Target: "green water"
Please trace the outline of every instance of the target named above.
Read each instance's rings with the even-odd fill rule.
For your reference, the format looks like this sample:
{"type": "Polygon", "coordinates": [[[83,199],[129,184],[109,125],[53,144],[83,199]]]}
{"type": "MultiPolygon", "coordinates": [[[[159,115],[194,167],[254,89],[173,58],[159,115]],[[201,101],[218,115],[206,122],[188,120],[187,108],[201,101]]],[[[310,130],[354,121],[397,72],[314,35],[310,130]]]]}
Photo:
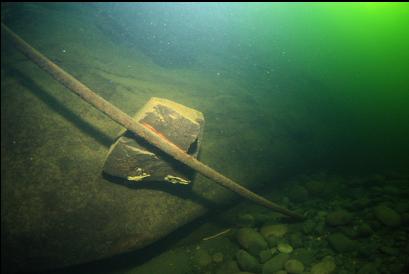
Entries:
{"type": "Polygon", "coordinates": [[[335,266],[331,273],[407,273],[409,204],[407,200],[409,164],[409,4],[403,3],[189,3],[2,4],[2,22],[58,65],[131,116],[152,97],[166,98],[202,112],[206,120],[199,159],[229,177],[272,200],[306,215],[306,221],[294,223],[236,196],[229,191],[199,175],[187,189],[162,184],[134,186],[105,177],[101,173],[105,158],[121,127],[79,99],[18,52],[2,30],[1,69],[1,141],[2,269],[11,272],[16,269],[31,272],[50,267],[49,273],[238,273],[244,271],[255,273],[275,273],[286,266],[272,270],[266,266],[280,251],[267,258],[243,244],[243,227],[249,227],[269,245],[262,250],[274,251],[281,242],[290,244],[294,250],[286,259],[296,259],[304,264],[304,273],[320,273],[316,269],[326,256],[335,266]],[[270,240],[263,231],[268,224],[283,224],[288,231],[285,236],[270,240]],[[140,234],[153,235],[152,244],[139,250],[140,234]],[[249,253],[258,264],[250,266],[239,249],[249,253]],[[154,199],[160,193],[170,204],[162,204],[154,199]],[[227,229],[226,233],[212,240],[202,240],[227,229]],[[166,233],[157,236],[159,227],[167,225],[166,233]],[[139,199],[141,195],[152,201],[147,204],[139,199]]]}

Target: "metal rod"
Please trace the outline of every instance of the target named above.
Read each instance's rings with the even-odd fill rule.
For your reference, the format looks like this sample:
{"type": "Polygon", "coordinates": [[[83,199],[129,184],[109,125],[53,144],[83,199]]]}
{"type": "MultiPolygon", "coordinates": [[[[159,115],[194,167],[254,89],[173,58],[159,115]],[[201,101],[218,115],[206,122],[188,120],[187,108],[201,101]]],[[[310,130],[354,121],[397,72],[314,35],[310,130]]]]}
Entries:
{"type": "Polygon", "coordinates": [[[28,44],[21,38],[1,22],[2,29],[10,36],[11,40],[20,51],[43,70],[47,72],[55,79],[74,93],[116,122],[135,134],[166,153],[208,178],[238,194],[259,204],[293,218],[299,219],[303,219],[303,216],[287,209],[260,196],[221,174],[180,149],[172,143],[165,140],[151,130],[145,127],[115,106],[98,95],[89,88],[76,79],[28,44]]]}

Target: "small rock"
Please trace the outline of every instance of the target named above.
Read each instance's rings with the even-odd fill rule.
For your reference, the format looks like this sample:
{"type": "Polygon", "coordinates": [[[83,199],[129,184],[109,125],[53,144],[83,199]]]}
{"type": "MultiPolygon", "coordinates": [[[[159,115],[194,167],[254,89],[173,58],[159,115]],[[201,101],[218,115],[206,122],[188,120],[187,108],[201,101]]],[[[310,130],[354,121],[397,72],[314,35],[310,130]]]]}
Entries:
{"type": "Polygon", "coordinates": [[[356,226],[345,226],[340,229],[339,228],[339,232],[341,232],[348,237],[353,239],[358,237],[358,233],[357,228],[356,226]]]}
{"type": "Polygon", "coordinates": [[[280,240],[280,239],[274,236],[269,236],[266,240],[269,246],[272,247],[276,247],[278,243],[280,240]]]}
{"type": "Polygon", "coordinates": [[[270,249],[272,255],[276,255],[274,254],[278,253],[278,251],[276,247],[274,247],[270,249]]]}
{"type": "Polygon", "coordinates": [[[335,234],[331,234],[328,238],[328,240],[330,244],[333,249],[339,252],[346,252],[354,250],[356,246],[355,242],[344,235],[345,234],[339,233],[333,233],[335,234]]]}
{"type": "Polygon", "coordinates": [[[287,254],[282,253],[275,256],[269,260],[263,265],[262,272],[264,274],[273,274],[278,271],[284,269],[284,265],[289,258],[289,255],[287,254]]]}
{"type": "Polygon", "coordinates": [[[326,222],[328,225],[335,226],[345,225],[351,222],[352,220],[352,214],[345,210],[338,210],[328,214],[326,218],[326,222]]]}
{"type": "Polygon", "coordinates": [[[283,237],[287,232],[288,230],[287,226],[283,224],[275,224],[271,225],[264,225],[260,230],[260,232],[263,236],[266,239],[271,236],[273,236],[279,238],[283,237]]]}
{"type": "Polygon", "coordinates": [[[211,263],[212,262],[212,258],[207,251],[202,249],[198,249],[196,252],[196,260],[197,264],[201,267],[205,267],[211,263]]]}
{"type": "Polygon", "coordinates": [[[400,194],[400,192],[399,188],[398,188],[394,186],[388,185],[390,186],[385,186],[383,189],[383,193],[385,193],[391,195],[396,196],[400,194]]]}
{"type": "Polygon", "coordinates": [[[316,223],[316,224],[314,232],[317,235],[322,235],[326,229],[326,226],[324,221],[320,222],[316,223]]]}
{"type": "Polygon", "coordinates": [[[261,263],[265,263],[267,261],[272,257],[272,253],[270,249],[265,250],[261,251],[259,255],[260,261],[261,263]]]}
{"type": "Polygon", "coordinates": [[[223,253],[219,252],[216,253],[212,255],[213,262],[217,263],[221,263],[223,261],[224,257],[223,253]]]}
{"type": "Polygon", "coordinates": [[[257,259],[244,250],[239,250],[236,254],[236,258],[241,270],[245,271],[254,272],[259,272],[261,268],[261,266],[258,262],[257,259]]]}
{"type": "Polygon", "coordinates": [[[368,224],[364,223],[361,223],[357,228],[357,236],[360,237],[367,237],[373,234],[373,230],[372,229],[368,224]]]}
{"type": "Polygon", "coordinates": [[[329,257],[326,257],[319,263],[313,265],[311,269],[311,274],[329,274],[333,272],[335,270],[336,266],[334,261],[333,258],[329,257]]]}
{"type": "Polygon", "coordinates": [[[360,274],[375,274],[379,273],[376,266],[374,265],[376,264],[371,263],[367,263],[362,267],[361,267],[357,273],[360,274]]]}
{"type": "Polygon", "coordinates": [[[253,255],[256,256],[260,253],[260,251],[264,250],[268,248],[268,245],[264,238],[257,232],[253,229],[249,228],[240,228],[237,234],[237,238],[240,245],[249,252],[253,255]]]}
{"type": "Polygon", "coordinates": [[[219,268],[216,270],[215,274],[219,274],[234,273],[239,273],[240,271],[239,267],[236,261],[232,260],[230,260],[221,264],[219,268]]]}
{"type": "Polygon", "coordinates": [[[237,219],[237,223],[239,226],[246,227],[253,227],[255,224],[255,219],[252,215],[248,214],[241,214],[243,215],[239,215],[237,219]]]}
{"type": "Polygon", "coordinates": [[[313,196],[319,197],[323,197],[327,196],[329,191],[326,189],[328,189],[328,185],[326,182],[322,181],[313,180],[305,183],[305,186],[308,191],[308,193],[312,195],[313,196]]]}
{"type": "Polygon", "coordinates": [[[308,235],[309,234],[311,234],[313,232],[316,225],[314,221],[310,219],[307,219],[303,224],[303,232],[308,235]]]}
{"type": "Polygon", "coordinates": [[[277,248],[279,251],[279,252],[287,254],[291,253],[293,251],[293,247],[290,245],[286,243],[279,243],[277,247],[277,248]]]}
{"type": "Polygon", "coordinates": [[[401,216],[401,220],[402,224],[406,224],[405,225],[409,224],[409,213],[403,213],[401,216]]]}
{"type": "Polygon", "coordinates": [[[299,247],[303,246],[303,238],[301,233],[297,232],[293,233],[292,233],[289,238],[290,242],[293,247],[299,247]]]}
{"type": "Polygon", "coordinates": [[[302,186],[296,185],[292,187],[289,192],[289,197],[291,201],[299,203],[304,202],[308,199],[308,193],[307,189],[302,186]]]}
{"type": "Polygon", "coordinates": [[[365,259],[371,259],[377,254],[378,248],[379,250],[377,243],[371,242],[372,241],[368,241],[364,244],[361,244],[357,246],[357,248],[358,256],[365,259]]]}
{"type": "Polygon", "coordinates": [[[357,210],[365,209],[366,208],[371,204],[371,200],[368,197],[364,196],[354,201],[351,205],[351,209],[356,211],[357,210]]]}
{"type": "Polygon", "coordinates": [[[401,218],[399,214],[391,208],[381,205],[382,206],[377,206],[374,211],[377,218],[380,222],[387,226],[394,227],[399,226],[401,223],[401,218]]]}
{"type": "Polygon", "coordinates": [[[288,273],[294,274],[298,274],[303,272],[304,270],[304,266],[300,261],[293,259],[289,260],[285,263],[285,268],[288,273]]]}
{"type": "Polygon", "coordinates": [[[399,255],[399,249],[388,246],[381,246],[380,249],[381,252],[387,255],[391,256],[395,256],[399,255]]]}
{"type": "Polygon", "coordinates": [[[268,222],[273,222],[277,219],[277,215],[271,213],[259,212],[256,212],[252,213],[252,217],[253,216],[255,220],[255,224],[256,226],[260,226],[268,222]]]}
{"type": "Polygon", "coordinates": [[[302,262],[303,262],[304,265],[311,265],[314,261],[315,259],[313,250],[305,248],[299,248],[294,250],[291,256],[294,259],[296,259],[302,262]]]}

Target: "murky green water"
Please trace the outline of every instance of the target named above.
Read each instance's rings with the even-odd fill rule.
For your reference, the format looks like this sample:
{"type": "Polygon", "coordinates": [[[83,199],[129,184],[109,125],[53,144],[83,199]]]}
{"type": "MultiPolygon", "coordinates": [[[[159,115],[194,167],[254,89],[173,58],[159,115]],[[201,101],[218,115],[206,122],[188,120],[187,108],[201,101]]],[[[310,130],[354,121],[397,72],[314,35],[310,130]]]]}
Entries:
{"type": "Polygon", "coordinates": [[[205,118],[204,134],[199,157],[201,161],[258,193],[307,217],[304,222],[293,222],[243,199],[200,175],[186,188],[161,183],[133,185],[104,176],[102,170],[105,158],[121,127],[71,93],[21,54],[2,30],[1,69],[1,159],[2,270],[10,271],[68,273],[238,273],[246,271],[252,273],[333,273],[403,273],[407,270],[409,205],[407,199],[409,192],[409,122],[409,5],[405,3],[206,3],[200,4],[176,3],[26,4],[2,4],[2,22],[50,59],[100,95],[131,116],[152,97],[166,98],[202,112],[205,118]],[[289,244],[293,251],[283,248],[283,244],[289,244]]]}

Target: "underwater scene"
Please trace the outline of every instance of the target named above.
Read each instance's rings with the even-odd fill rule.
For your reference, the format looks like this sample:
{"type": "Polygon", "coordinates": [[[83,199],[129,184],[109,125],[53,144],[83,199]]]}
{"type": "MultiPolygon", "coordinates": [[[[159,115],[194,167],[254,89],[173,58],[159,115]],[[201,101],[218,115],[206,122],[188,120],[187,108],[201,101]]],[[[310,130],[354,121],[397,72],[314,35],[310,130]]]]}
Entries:
{"type": "Polygon", "coordinates": [[[1,3],[1,264],[3,273],[198,274],[382,274],[409,273],[409,6],[405,3],[1,3]]]}

